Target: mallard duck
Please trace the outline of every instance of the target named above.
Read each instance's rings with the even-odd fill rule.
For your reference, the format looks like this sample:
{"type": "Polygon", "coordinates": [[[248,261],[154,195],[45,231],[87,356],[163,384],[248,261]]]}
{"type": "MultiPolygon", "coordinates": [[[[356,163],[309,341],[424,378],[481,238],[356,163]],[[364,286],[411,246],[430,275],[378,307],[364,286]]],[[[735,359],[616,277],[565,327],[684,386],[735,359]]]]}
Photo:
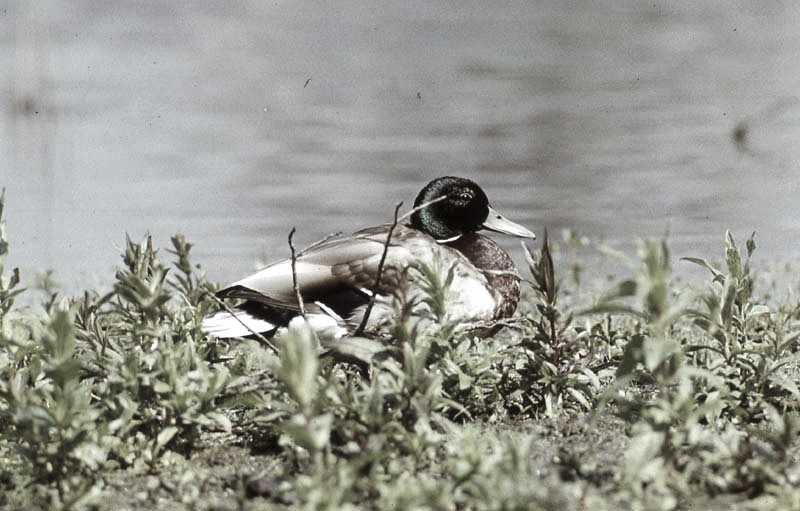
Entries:
{"type": "Polygon", "coordinates": [[[206,332],[222,338],[251,336],[257,333],[271,337],[301,313],[295,283],[304,304],[305,316],[323,344],[352,334],[360,327],[366,335],[381,335],[396,313],[395,300],[401,297],[421,315],[427,307],[424,298],[421,268],[440,270],[444,276],[452,270],[446,303],[447,317],[466,329],[494,324],[514,313],[520,297],[520,277],[510,256],[489,238],[478,233],[482,228],[522,238],[536,238],[531,231],[503,217],[491,207],[484,191],[473,181],[458,177],[440,177],[427,184],[417,195],[408,224],[397,223],[381,225],[361,230],[349,236],[324,240],[297,254],[295,258],[279,261],[219,291],[217,297],[244,299],[240,305],[218,311],[204,318],[202,326],[206,332]],[[366,321],[361,325],[371,297],[373,303],[366,321]],[[384,262],[377,286],[376,279],[382,258],[384,262]]]}

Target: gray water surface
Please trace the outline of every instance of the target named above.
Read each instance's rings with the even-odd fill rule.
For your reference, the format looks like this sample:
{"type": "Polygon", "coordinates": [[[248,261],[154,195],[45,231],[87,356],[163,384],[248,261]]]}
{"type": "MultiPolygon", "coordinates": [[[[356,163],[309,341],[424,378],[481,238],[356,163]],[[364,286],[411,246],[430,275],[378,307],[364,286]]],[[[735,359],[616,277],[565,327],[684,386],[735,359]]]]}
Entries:
{"type": "MultiPolygon", "coordinates": [[[[415,0],[409,2],[319,1],[112,2],[11,0],[0,11],[0,116],[0,184],[6,188],[10,262],[28,273],[53,267],[56,280],[79,290],[96,281],[108,282],[127,232],[134,240],[152,232],[156,246],[168,248],[170,234],[183,233],[195,244],[194,257],[215,281],[229,281],[252,271],[256,260],[287,256],[286,233],[295,226],[298,247],[336,231],[349,231],[390,220],[395,204],[402,199],[408,207],[421,186],[436,175],[463,175],[481,183],[497,209],[537,232],[569,229],[632,253],[636,239],[670,233],[675,256],[719,257],[727,227],[741,240],[756,230],[761,260],[791,261],[800,251],[796,199],[800,179],[800,3],[773,1],[518,1],[498,2],[415,0]]],[[[501,239],[521,261],[518,241],[501,239]]]]}

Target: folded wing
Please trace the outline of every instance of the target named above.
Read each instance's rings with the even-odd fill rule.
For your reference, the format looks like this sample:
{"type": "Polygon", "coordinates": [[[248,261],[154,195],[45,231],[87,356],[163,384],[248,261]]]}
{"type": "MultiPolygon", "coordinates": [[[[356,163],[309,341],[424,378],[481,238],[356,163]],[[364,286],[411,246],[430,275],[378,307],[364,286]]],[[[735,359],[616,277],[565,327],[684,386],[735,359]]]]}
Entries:
{"type": "MultiPolygon", "coordinates": [[[[286,259],[268,266],[254,274],[236,282],[217,293],[221,298],[240,298],[261,303],[272,307],[299,310],[294,285],[295,279],[304,302],[325,301],[329,298],[348,290],[362,290],[366,293],[373,287],[377,276],[379,263],[384,252],[388,226],[380,226],[357,232],[353,236],[330,240],[314,246],[298,255],[293,263],[291,259],[286,259]]],[[[400,266],[411,264],[414,257],[408,249],[392,244],[388,247],[387,260],[391,265],[400,266]]]]}

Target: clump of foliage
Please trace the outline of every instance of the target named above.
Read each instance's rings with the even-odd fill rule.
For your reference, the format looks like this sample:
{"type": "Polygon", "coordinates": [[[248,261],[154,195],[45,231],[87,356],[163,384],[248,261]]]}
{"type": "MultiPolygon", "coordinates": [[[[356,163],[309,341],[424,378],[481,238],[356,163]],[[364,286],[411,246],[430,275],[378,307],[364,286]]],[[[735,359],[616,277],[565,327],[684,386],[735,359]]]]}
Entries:
{"type": "Polygon", "coordinates": [[[640,255],[645,267],[634,278],[622,282],[598,304],[598,310],[614,310],[637,317],[636,331],[627,344],[616,371],[616,380],[606,393],[606,400],[615,403],[618,415],[631,424],[631,442],[627,451],[623,482],[634,494],[664,508],[676,507],[700,490],[712,495],[724,492],[743,492],[752,497],[787,487],[796,468],[789,452],[797,447],[798,417],[786,404],[798,402],[798,389],[790,374],[796,370],[798,333],[794,321],[753,300],[753,277],[749,262],[755,247],[752,235],[747,242],[747,255],[744,263],[732,236],[727,232],[725,255],[727,274],[717,270],[704,259],[687,259],[712,271],[711,289],[697,297],[689,293],[674,294],[671,287],[669,253],[666,243],[645,242],[640,245],[640,255]],[[633,298],[632,306],[619,303],[622,298],[633,298]]]}
{"type": "Polygon", "coordinates": [[[574,312],[562,310],[558,303],[560,286],[558,281],[546,230],[541,248],[535,255],[528,247],[524,246],[529,269],[533,279],[531,288],[535,302],[535,310],[528,314],[526,327],[522,332],[521,340],[516,347],[519,354],[523,356],[522,361],[517,363],[519,378],[509,395],[519,399],[522,410],[536,413],[543,409],[550,417],[570,403],[591,411],[595,397],[601,387],[601,380],[608,376],[608,362],[619,352],[615,347],[615,335],[609,317],[587,321],[582,325],[576,324],[574,312]]]}
{"type": "Polygon", "coordinates": [[[215,342],[202,342],[197,313],[202,286],[188,262],[190,246],[179,235],[173,238],[179,276],[168,279],[168,271],[158,259],[149,238],[140,245],[127,240],[123,268],[117,274],[114,290],[106,294],[87,292],[77,300],[47,298],[43,317],[24,307],[14,308],[14,301],[23,291],[16,268],[7,276],[2,267],[7,249],[4,226],[0,219],[0,341],[0,435],[13,442],[3,480],[13,482],[15,488],[33,485],[35,501],[48,508],[71,507],[83,500],[102,471],[121,467],[141,471],[151,470],[165,452],[191,453],[201,428],[230,430],[228,415],[216,408],[215,400],[229,380],[229,370],[219,361],[215,342]]]}

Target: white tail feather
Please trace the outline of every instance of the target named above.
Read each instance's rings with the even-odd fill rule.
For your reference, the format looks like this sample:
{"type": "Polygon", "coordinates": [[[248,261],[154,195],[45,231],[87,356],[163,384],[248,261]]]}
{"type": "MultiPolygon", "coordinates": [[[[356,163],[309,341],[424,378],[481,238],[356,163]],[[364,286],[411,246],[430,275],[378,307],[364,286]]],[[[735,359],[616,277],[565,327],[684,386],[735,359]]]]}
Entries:
{"type": "Polygon", "coordinates": [[[268,321],[254,316],[244,310],[233,308],[230,312],[226,310],[221,310],[211,315],[205,317],[202,322],[202,329],[207,333],[212,334],[219,338],[245,337],[255,333],[272,332],[277,326],[268,321]]]}
{"type": "MultiPolygon", "coordinates": [[[[205,317],[202,322],[202,330],[219,338],[230,338],[251,336],[255,333],[267,333],[271,335],[277,328],[279,333],[285,328],[274,324],[261,318],[256,317],[245,311],[237,308],[229,310],[222,310],[205,317]]],[[[347,329],[343,324],[343,320],[331,310],[324,307],[325,313],[308,314],[306,319],[323,343],[340,339],[348,333],[347,329]]]]}

